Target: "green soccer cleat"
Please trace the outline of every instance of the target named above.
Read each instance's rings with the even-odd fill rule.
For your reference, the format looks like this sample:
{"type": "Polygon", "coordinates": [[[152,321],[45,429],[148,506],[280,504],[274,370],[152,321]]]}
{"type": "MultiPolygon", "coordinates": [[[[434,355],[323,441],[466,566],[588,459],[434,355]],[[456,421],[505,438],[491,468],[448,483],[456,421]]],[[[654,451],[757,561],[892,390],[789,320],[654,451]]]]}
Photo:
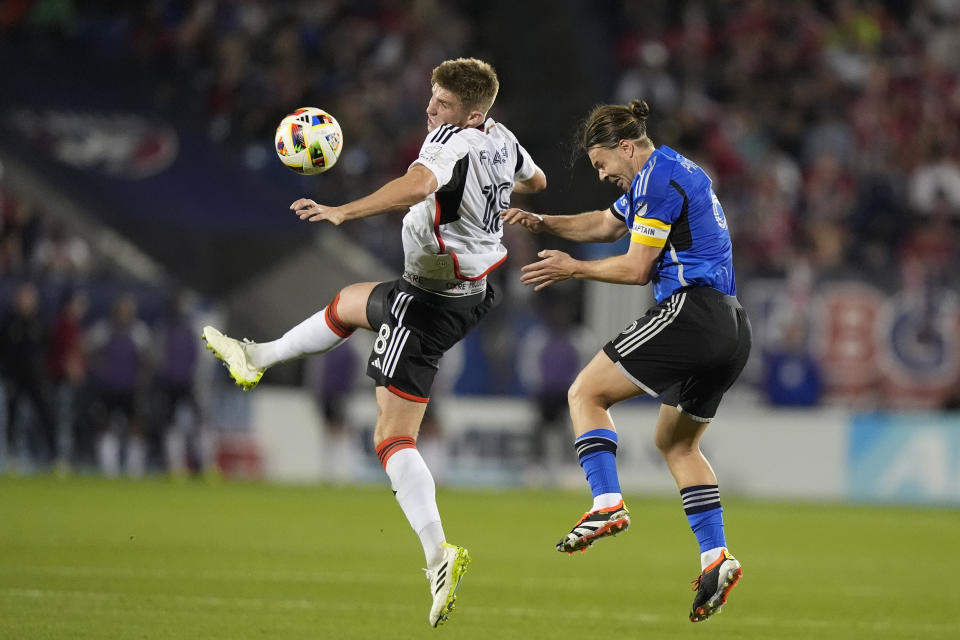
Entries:
{"type": "Polygon", "coordinates": [[[208,348],[219,359],[223,362],[236,384],[245,390],[249,390],[255,387],[263,376],[265,368],[256,368],[250,360],[245,347],[245,343],[227,336],[211,326],[204,326],[202,337],[208,348]]]}
{"type": "Polygon", "coordinates": [[[713,563],[704,569],[693,583],[693,590],[697,591],[689,617],[691,622],[697,622],[705,620],[715,613],[718,613],[726,602],[729,593],[742,577],[742,569],[740,563],[724,548],[719,558],[713,563]]]}
{"type": "Polygon", "coordinates": [[[575,550],[583,552],[597,540],[602,537],[615,535],[627,529],[631,523],[629,513],[622,500],[613,507],[585,513],[569,533],[556,544],[557,551],[572,554],[575,550]]]}
{"type": "Polygon", "coordinates": [[[471,560],[467,549],[444,542],[442,558],[435,567],[425,570],[426,576],[429,582],[430,593],[433,600],[428,620],[431,626],[436,627],[447,621],[449,614],[454,610],[457,590],[471,560]]]}

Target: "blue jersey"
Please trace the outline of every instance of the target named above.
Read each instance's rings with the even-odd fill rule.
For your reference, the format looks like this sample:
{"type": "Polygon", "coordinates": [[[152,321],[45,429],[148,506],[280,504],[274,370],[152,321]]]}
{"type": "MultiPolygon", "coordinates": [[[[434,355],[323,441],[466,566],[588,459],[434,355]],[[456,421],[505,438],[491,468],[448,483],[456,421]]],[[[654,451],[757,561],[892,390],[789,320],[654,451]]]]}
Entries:
{"type": "Polygon", "coordinates": [[[651,279],[656,299],[659,303],[684,286],[708,286],[732,296],[736,295],[731,242],[726,220],[720,203],[712,188],[712,181],[699,166],[668,147],[662,146],[655,150],[634,179],[629,190],[610,207],[611,212],[623,221],[631,232],[631,241],[663,249],[651,279]]]}

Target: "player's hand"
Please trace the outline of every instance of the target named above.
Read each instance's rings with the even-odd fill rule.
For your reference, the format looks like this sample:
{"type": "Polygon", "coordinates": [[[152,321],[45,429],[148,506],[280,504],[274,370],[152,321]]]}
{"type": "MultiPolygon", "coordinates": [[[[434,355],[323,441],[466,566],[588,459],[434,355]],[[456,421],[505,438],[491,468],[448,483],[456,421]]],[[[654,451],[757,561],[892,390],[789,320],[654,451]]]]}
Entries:
{"type": "Polygon", "coordinates": [[[516,208],[509,208],[499,213],[504,224],[520,224],[521,226],[534,233],[542,233],[545,229],[545,225],[542,216],[516,208]]]}
{"type": "Polygon", "coordinates": [[[336,226],[342,223],[345,217],[342,207],[332,207],[318,204],[311,199],[303,198],[294,202],[290,205],[290,209],[294,211],[299,218],[311,222],[317,222],[326,221],[336,226]]]}
{"type": "Polygon", "coordinates": [[[542,250],[537,254],[542,260],[522,267],[521,282],[526,285],[536,285],[533,290],[538,291],[554,283],[568,279],[574,276],[575,268],[578,261],[565,252],[554,250],[542,250]]]}

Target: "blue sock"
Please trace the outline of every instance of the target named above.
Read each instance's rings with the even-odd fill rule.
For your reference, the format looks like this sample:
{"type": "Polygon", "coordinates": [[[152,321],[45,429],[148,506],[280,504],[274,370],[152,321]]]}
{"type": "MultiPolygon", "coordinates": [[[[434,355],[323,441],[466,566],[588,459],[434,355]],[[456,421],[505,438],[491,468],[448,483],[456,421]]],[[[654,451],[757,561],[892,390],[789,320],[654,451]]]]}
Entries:
{"type": "Polygon", "coordinates": [[[723,510],[720,503],[718,485],[697,485],[680,490],[684,509],[691,527],[698,541],[701,553],[719,547],[726,547],[722,514],[723,510]]]}
{"type": "Polygon", "coordinates": [[[594,497],[607,493],[621,493],[616,467],[617,434],[614,430],[600,428],[588,431],[576,439],[575,447],[579,457],[580,464],[583,468],[594,497]]]}

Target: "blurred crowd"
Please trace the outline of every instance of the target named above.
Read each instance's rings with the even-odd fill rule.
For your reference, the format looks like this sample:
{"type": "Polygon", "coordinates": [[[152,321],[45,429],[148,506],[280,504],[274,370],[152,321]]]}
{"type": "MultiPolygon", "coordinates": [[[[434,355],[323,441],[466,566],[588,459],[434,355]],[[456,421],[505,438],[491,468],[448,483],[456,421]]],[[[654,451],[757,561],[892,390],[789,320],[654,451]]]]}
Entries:
{"type": "MultiPolygon", "coordinates": [[[[707,2],[703,0],[622,1],[570,6],[586,34],[609,45],[591,67],[608,93],[589,100],[624,103],[641,96],[652,106],[650,131],[655,143],[670,145],[704,166],[712,177],[730,223],[741,290],[754,278],[777,278],[804,304],[821,280],[849,278],[867,281],[890,292],[909,287],[931,292],[960,289],[960,14],[959,0],[851,0],[707,2]]],[[[18,0],[0,12],[0,30],[13,34],[37,34],[72,42],[93,56],[134,67],[138,76],[150,78],[157,109],[202,123],[207,133],[255,172],[275,165],[270,142],[277,120],[293,106],[318,105],[338,117],[347,140],[337,168],[316,183],[316,200],[338,203],[367,193],[405,170],[422,143],[429,71],[444,58],[466,54],[482,56],[509,46],[484,22],[511,18],[484,15],[469,4],[436,0],[313,0],[288,4],[254,0],[155,0],[133,4],[107,0],[18,0]]],[[[540,374],[520,365],[517,354],[531,345],[563,340],[569,353],[584,342],[581,311],[582,287],[574,285],[532,297],[517,284],[519,270],[539,242],[511,229],[505,235],[513,257],[492,279],[510,298],[465,346],[468,361],[479,352],[484,364],[454,390],[461,392],[525,394],[546,398],[568,380],[582,363],[582,357],[564,363],[563,376],[540,375],[560,369],[546,361],[540,374]],[[573,307],[572,313],[556,314],[556,307],[573,307]]],[[[398,215],[345,224],[342,229],[394,271],[402,261],[398,215]]],[[[811,367],[808,326],[786,326],[780,350],[796,350],[811,367]]],[[[542,400],[544,421],[554,420],[554,401],[542,400]]],[[[508,121],[521,137],[537,123],[508,121]]],[[[509,56],[498,56],[501,73],[511,73],[509,56]]],[[[597,348],[604,335],[585,340],[597,348]]],[[[554,150],[531,148],[534,157],[554,150]]]]}
{"type": "Polygon", "coordinates": [[[198,333],[191,314],[196,300],[172,287],[139,282],[120,271],[107,258],[99,259],[86,239],[63,224],[49,220],[34,200],[8,189],[0,179],[0,411],[0,471],[54,468],[58,471],[97,469],[110,476],[122,473],[138,476],[152,469],[181,474],[210,468],[214,452],[194,394],[198,333]]]}
{"type": "Polygon", "coordinates": [[[643,95],[652,105],[658,141],[676,146],[708,168],[730,219],[740,276],[783,275],[811,269],[817,277],[851,274],[895,286],[906,278],[932,281],[941,286],[957,287],[960,219],[960,1],[885,2],[878,0],[839,0],[789,3],[754,0],[735,3],[685,2],[680,10],[665,3],[621,3],[608,24],[616,39],[618,72],[613,99],[621,102],[643,95]]]}

